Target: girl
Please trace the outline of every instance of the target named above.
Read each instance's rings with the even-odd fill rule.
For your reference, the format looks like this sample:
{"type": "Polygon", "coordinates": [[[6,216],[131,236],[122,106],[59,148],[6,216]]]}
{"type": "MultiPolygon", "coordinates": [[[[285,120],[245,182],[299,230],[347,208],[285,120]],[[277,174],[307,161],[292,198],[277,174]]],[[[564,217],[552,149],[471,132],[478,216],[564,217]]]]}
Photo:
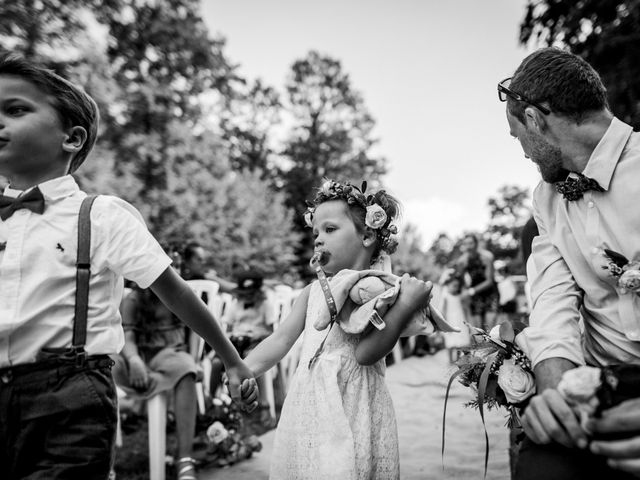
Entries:
{"type": "Polygon", "coordinates": [[[439,307],[444,316],[449,322],[461,331],[457,333],[451,333],[445,336],[444,335],[445,345],[449,353],[449,359],[450,363],[454,363],[459,357],[461,347],[468,347],[471,342],[471,338],[469,330],[467,326],[467,314],[465,306],[460,297],[462,289],[462,279],[454,275],[443,282],[442,289],[439,298],[440,302],[439,307]]]}
{"type": "MultiPolygon", "coordinates": [[[[417,309],[427,304],[430,297],[431,285],[405,275],[402,280],[400,297],[384,317],[387,327],[381,330],[370,328],[361,334],[346,334],[337,323],[329,330],[318,331],[312,325],[327,301],[318,280],[304,288],[284,323],[248,355],[246,362],[256,375],[260,375],[281,360],[304,330],[304,336],[300,362],[289,389],[276,433],[270,479],[399,479],[399,457],[395,416],[390,396],[384,381],[385,357],[392,349],[404,327],[417,309]],[[318,351],[317,359],[309,362],[318,351]]],[[[315,239],[315,251],[322,260],[322,268],[328,277],[343,269],[368,270],[382,252],[392,253],[397,244],[390,234],[397,229],[390,223],[398,214],[398,202],[383,191],[366,196],[353,185],[327,181],[318,193],[305,217],[310,221],[315,239]]]]}

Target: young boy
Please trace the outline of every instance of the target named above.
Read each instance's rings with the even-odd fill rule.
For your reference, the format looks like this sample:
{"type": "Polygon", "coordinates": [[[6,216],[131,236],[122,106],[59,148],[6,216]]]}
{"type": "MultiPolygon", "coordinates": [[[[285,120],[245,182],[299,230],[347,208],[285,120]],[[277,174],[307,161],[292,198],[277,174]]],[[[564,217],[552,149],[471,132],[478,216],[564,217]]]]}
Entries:
{"type": "Polygon", "coordinates": [[[86,265],[77,264],[79,208],[85,196],[70,175],[81,165],[95,143],[99,115],[95,102],[82,90],[53,73],[9,54],[0,55],[0,173],[11,181],[0,198],[0,468],[3,478],[55,479],[62,478],[105,479],[109,475],[116,427],[116,400],[109,356],[123,348],[124,338],[118,308],[123,291],[123,276],[134,281],[142,288],[150,287],[169,309],[214,347],[225,363],[232,395],[250,409],[256,407],[257,388],[251,374],[206,308],[170,265],[171,261],[146,228],[139,213],[130,204],[111,196],[98,196],[90,212],[91,228],[89,291],[86,322],[82,322],[82,301],[76,302],[76,277],[86,265]]]}

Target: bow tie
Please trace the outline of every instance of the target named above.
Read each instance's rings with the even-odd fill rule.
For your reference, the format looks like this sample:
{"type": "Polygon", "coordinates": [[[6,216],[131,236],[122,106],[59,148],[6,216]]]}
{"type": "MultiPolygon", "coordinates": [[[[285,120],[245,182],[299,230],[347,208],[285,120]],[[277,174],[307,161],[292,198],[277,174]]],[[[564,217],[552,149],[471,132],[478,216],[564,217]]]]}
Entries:
{"type": "Polygon", "coordinates": [[[16,198],[0,195],[0,219],[5,221],[16,211],[23,208],[28,209],[35,213],[42,214],[44,211],[45,204],[43,195],[39,188],[36,187],[27,193],[21,196],[16,198]]]}
{"type": "Polygon", "coordinates": [[[555,184],[558,193],[562,194],[565,199],[569,201],[572,201],[580,199],[586,191],[591,190],[603,192],[604,190],[595,180],[578,173],[577,178],[572,176],[563,181],[559,182],[555,184]]]}

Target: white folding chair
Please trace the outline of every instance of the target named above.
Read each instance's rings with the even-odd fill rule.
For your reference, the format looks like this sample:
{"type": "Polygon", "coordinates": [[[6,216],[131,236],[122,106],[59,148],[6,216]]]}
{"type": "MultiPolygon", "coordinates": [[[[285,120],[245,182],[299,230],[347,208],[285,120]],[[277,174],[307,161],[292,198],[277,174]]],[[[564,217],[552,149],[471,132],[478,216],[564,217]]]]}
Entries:
{"type": "MultiPolygon", "coordinates": [[[[147,400],[148,431],[149,441],[149,462],[150,480],[165,480],[166,434],[166,428],[167,408],[169,399],[167,393],[160,393],[147,400]]],[[[212,306],[220,286],[215,282],[207,280],[191,280],[187,282],[197,296],[203,299],[206,292],[207,306],[219,322],[219,313],[214,311],[212,306]]],[[[205,341],[198,335],[192,332],[189,338],[189,352],[201,367],[205,366],[207,362],[201,362],[204,350],[205,341]]],[[[204,413],[206,409],[205,402],[205,393],[203,382],[197,382],[196,387],[198,406],[200,413],[204,413]]],[[[208,381],[208,374],[204,371],[204,380],[208,381]]]]}

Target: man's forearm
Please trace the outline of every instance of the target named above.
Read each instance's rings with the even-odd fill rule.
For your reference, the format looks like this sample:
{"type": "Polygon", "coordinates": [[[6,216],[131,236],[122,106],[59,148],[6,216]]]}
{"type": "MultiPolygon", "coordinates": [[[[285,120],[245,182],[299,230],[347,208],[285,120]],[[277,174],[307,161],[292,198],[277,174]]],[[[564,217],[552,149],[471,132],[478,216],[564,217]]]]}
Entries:
{"type": "Polygon", "coordinates": [[[571,369],[576,368],[575,364],[567,359],[557,357],[559,358],[550,358],[542,361],[534,368],[537,387],[537,392],[540,393],[549,388],[556,388],[564,372],[571,369]]]}

